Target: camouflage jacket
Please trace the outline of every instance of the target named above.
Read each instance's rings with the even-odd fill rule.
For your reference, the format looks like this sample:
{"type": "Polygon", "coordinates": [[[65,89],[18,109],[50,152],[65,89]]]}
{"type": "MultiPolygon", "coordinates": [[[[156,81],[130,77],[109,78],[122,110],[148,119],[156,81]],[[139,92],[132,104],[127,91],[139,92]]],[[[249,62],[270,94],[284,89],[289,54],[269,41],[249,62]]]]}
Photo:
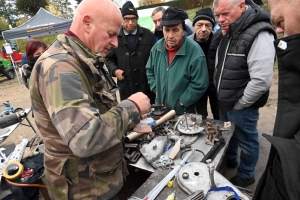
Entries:
{"type": "Polygon", "coordinates": [[[123,184],[123,176],[127,170],[123,157],[122,135],[128,130],[132,128],[139,122],[140,118],[138,110],[132,102],[125,100],[117,105],[113,96],[108,92],[105,77],[94,67],[95,55],[77,39],[69,36],[59,35],[55,41],[39,59],[35,65],[31,75],[30,84],[30,91],[33,111],[38,129],[44,140],[45,148],[45,161],[47,188],[53,199],[109,199],[117,194],[123,184]]]}

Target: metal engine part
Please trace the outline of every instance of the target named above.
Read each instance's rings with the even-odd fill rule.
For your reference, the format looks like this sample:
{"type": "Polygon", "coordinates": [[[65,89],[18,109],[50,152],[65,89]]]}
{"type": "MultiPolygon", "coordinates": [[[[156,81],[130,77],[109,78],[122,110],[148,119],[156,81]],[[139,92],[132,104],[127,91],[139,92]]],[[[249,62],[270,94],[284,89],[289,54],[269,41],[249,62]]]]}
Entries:
{"type": "Polygon", "coordinates": [[[184,134],[190,134],[188,135],[197,134],[204,130],[204,129],[205,128],[201,127],[202,123],[202,116],[197,114],[192,114],[188,113],[183,115],[182,115],[178,117],[179,121],[177,122],[179,122],[177,126],[177,130],[184,134]]]}
{"type": "Polygon", "coordinates": [[[26,117],[27,113],[23,110],[15,113],[8,111],[3,112],[0,116],[0,128],[2,129],[12,125],[18,123],[22,121],[22,118],[26,117]]]}
{"type": "Polygon", "coordinates": [[[174,161],[167,156],[162,155],[158,158],[160,159],[158,159],[152,163],[151,164],[154,168],[158,168],[160,167],[164,168],[170,165],[174,164],[174,161]]]}
{"type": "Polygon", "coordinates": [[[167,136],[159,136],[155,138],[147,145],[143,146],[140,150],[140,151],[145,158],[148,162],[148,163],[152,163],[153,162],[159,158],[159,156],[163,154],[167,143],[167,136]]]}
{"type": "MultiPolygon", "coordinates": [[[[181,188],[185,192],[190,195],[198,190],[203,190],[205,195],[211,187],[210,184],[210,177],[207,164],[206,164],[199,162],[190,162],[182,167],[177,174],[176,177],[178,184],[181,188]],[[186,178],[186,173],[187,175],[188,173],[188,178],[186,178]],[[183,178],[183,174],[184,176],[185,178],[183,178]]],[[[250,199],[246,196],[224,177],[219,173],[216,171],[214,171],[214,179],[216,187],[230,186],[233,190],[237,193],[241,200],[248,200],[250,199]]],[[[227,200],[229,196],[233,195],[233,192],[227,191],[219,191],[217,192],[212,192],[207,196],[207,200],[227,200]]]]}

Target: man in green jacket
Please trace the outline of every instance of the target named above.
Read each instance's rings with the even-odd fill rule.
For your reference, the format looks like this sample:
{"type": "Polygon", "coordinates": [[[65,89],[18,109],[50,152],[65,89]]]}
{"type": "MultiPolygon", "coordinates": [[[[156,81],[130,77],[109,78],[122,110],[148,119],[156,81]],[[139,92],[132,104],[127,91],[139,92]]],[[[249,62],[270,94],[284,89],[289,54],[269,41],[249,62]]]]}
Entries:
{"type": "Polygon", "coordinates": [[[152,48],[148,62],[147,61],[146,71],[151,91],[156,92],[156,103],[163,104],[169,109],[174,109],[179,116],[185,112],[194,113],[195,111],[194,107],[196,103],[204,94],[208,86],[208,74],[205,56],[199,45],[192,40],[186,37],[184,33],[185,28],[185,24],[184,20],[187,18],[186,13],[182,10],[177,8],[169,7],[163,15],[161,25],[163,28],[164,38],[156,43],[152,48]]]}

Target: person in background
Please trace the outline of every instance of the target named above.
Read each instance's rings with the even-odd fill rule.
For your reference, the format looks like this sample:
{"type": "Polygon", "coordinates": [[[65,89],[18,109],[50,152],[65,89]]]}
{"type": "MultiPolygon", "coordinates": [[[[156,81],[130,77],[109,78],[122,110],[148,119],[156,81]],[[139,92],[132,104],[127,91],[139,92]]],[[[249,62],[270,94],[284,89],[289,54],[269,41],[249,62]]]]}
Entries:
{"type": "MultiPolygon", "coordinates": [[[[154,32],[155,40],[157,41],[164,37],[163,34],[163,30],[161,26],[162,18],[163,15],[166,10],[164,7],[160,6],[153,10],[151,15],[153,22],[155,26],[154,32]]],[[[189,36],[194,33],[192,28],[188,25],[190,23],[190,19],[189,21],[188,16],[186,12],[185,24],[185,28],[184,30],[186,35],[189,36]]]]}
{"type": "Polygon", "coordinates": [[[163,27],[164,38],[158,41],[152,48],[149,59],[147,63],[146,70],[151,90],[156,93],[156,101],[160,104],[164,104],[167,109],[174,109],[177,115],[183,114],[184,112],[191,113],[195,113],[195,104],[202,96],[206,92],[209,82],[205,56],[199,45],[192,40],[186,37],[184,32],[185,26],[186,13],[182,10],[177,8],[169,7],[162,16],[162,21],[160,25],[163,27]]]}
{"type": "Polygon", "coordinates": [[[274,45],[276,50],[278,62],[278,100],[277,111],[273,135],[262,134],[271,142],[271,147],[269,156],[264,173],[261,177],[256,189],[253,199],[256,200],[268,199],[277,200],[291,200],[300,199],[300,135],[299,128],[300,122],[299,118],[300,114],[300,95],[299,91],[300,79],[300,27],[299,23],[300,19],[300,15],[298,11],[300,4],[300,0],[268,0],[268,7],[270,8],[271,20],[276,29],[277,33],[283,34],[282,38],[275,40],[274,45]]]}
{"type": "Polygon", "coordinates": [[[109,51],[106,57],[106,65],[110,73],[113,77],[117,77],[117,82],[120,88],[120,99],[122,100],[126,99],[131,95],[137,92],[143,92],[149,97],[151,104],[155,104],[155,94],[150,91],[150,87],[147,79],[145,67],[150,54],[151,49],[155,43],[154,35],[151,31],[145,28],[138,25],[138,14],[136,9],[133,5],[131,1],[127,1],[123,6],[121,10],[122,15],[123,19],[123,24],[120,30],[118,37],[118,48],[112,49],[109,51]]]}
{"type": "Polygon", "coordinates": [[[23,66],[23,65],[27,64],[27,56],[25,51],[22,55],[21,65],[23,66]]]}
{"type": "Polygon", "coordinates": [[[26,63],[22,65],[22,78],[25,86],[29,89],[29,83],[32,70],[38,58],[44,53],[47,48],[47,46],[43,41],[36,39],[32,39],[34,40],[29,41],[26,46],[26,51],[22,56],[22,64],[23,62],[23,57],[25,53],[26,59],[26,63]]]}
{"type": "Polygon", "coordinates": [[[125,177],[128,173],[123,154],[123,134],[140,122],[141,116],[149,112],[150,106],[150,100],[146,95],[140,92],[132,95],[118,104],[115,98],[109,91],[107,80],[101,69],[104,65],[104,59],[111,48],[118,48],[117,38],[122,24],[122,16],[117,6],[110,0],[84,0],[77,7],[70,29],[63,34],[59,34],[54,42],[42,55],[35,64],[30,79],[30,92],[32,103],[32,107],[35,117],[35,122],[44,141],[44,157],[45,177],[48,192],[52,200],[83,199],[108,199],[113,200],[118,199],[118,193],[123,185],[125,177]]]}
{"type": "Polygon", "coordinates": [[[213,4],[215,16],[217,17],[223,36],[217,50],[214,77],[214,83],[217,89],[217,94],[221,111],[220,118],[223,121],[230,121],[235,123],[235,130],[229,144],[226,154],[227,167],[235,168],[238,166],[238,170],[236,175],[230,179],[231,183],[241,187],[245,187],[255,182],[254,174],[259,154],[259,146],[257,124],[259,117],[259,108],[265,105],[267,101],[270,87],[272,82],[275,53],[273,46],[274,37],[276,37],[273,26],[270,23],[270,15],[266,12],[259,9],[254,9],[250,6],[245,4],[245,0],[214,0],[213,4]],[[240,163],[238,164],[238,147],[241,147],[240,159],[240,163]]]}
{"type": "MultiPolygon", "coordinates": [[[[209,49],[213,34],[212,30],[215,25],[215,20],[212,9],[210,8],[203,8],[205,9],[198,10],[193,20],[194,34],[193,34],[188,37],[196,42],[197,42],[202,49],[205,55],[207,63],[209,62],[208,57],[209,49]]],[[[196,110],[198,114],[201,114],[203,118],[207,118],[208,114],[207,109],[207,104],[208,98],[209,96],[210,105],[214,120],[215,119],[219,119],[219,109],[218,102],[215,91],[216,91],[213,81],[213,75],[214,71],[208,68],[209,76],[209,81],[210,83],[208,88],[206,92],[198,102],[196,106],[196,110]]]]}

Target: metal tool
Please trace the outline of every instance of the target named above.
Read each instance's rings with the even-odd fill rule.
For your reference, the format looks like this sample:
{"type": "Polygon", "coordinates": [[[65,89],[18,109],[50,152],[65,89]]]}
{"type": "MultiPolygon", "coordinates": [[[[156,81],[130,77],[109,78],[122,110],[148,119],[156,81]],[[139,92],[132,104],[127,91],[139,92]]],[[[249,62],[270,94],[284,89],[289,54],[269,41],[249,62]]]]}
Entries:
{"type": "Polygon", "coordinates": [[[195,192],[191,194],[187,197],[184,199],[182,200],[204,200],[204,195],[203,190],[199,190],[195,191],[195,192]]]}

